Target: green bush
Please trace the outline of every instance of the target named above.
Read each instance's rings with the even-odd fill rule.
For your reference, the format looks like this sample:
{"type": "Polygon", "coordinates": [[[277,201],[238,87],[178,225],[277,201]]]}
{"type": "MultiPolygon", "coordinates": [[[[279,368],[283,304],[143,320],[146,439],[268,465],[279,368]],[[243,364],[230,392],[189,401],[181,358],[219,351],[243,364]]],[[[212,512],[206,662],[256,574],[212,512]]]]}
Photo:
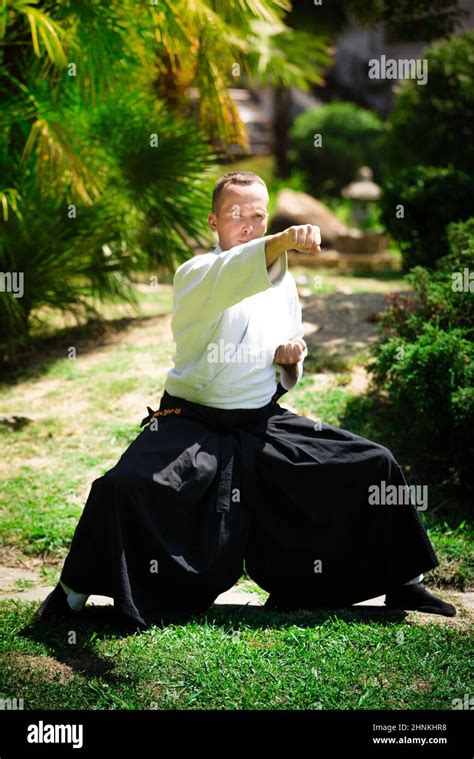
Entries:
{"type": "Polygon", "coordinates": [[[403,258],[404,271],[418,265],[433,267],[438,259],[446,254],[448,243],[446,228],[449,223],[466,220],[472,213],[474,206],[474,184],[468,175],[452,167],[443,168],[420,166],[406,169],[394,175],[383,187],[384,191],[380,202],[382,222],[393,238],[398,242],[403,258]],[[402,212],[404,217],[397,218],[402,212]]]}
{"type": "Polygon", "coordinates": [[[423,325],[421,332],[413,343],[398,336],[392,337],[377,348],[377,360],[373,370],[376,382],[388,393],[391,403],[398,412],[400,423],[409,425],[412,434],[417,435],[431,453],[445,459],[447,466],[454,464],[462,481],[467,484],[471,469],[474,452],[473,426],[474,416],[474,345],[461,329],[443,330],[432,324],[428,323],[423,325]]]}
{"type": "Polygon", "coordinates": [[[290,131],[290,139],[293,147],[289,152],[289,160],[295,170],[303,172],[307,182],[309,192],[316,195],[338,195],[341,189],[355,178],[356,172],[361,165],[368,165],[373,169],[375,180],[380,181],[382,172],[382,159],[380,145],[380,140],[384,130],[383,124],[379,117],[370,111],[348,102],[333,101],[329,104],[302,113],[295,120],[290,131]],[[315,135],[321,135],[322,147],[315,146],[315,135]]]}
{"type": "MultiPolygon", "coordinates": [[[[393,401],[403,403],[411,413],[423,416],[421,422],[424,429],[431,434],[439,432],[446,434],[452,421],[452,414],[445,411],[452,411],[453,394],[457,394],[456,405],[461,407],[464,402],[459,392],[468,389],[474,378],[474,344],[465,338],[464,330],[456,329],[445,331],[433,324],[427,323],[422,326],[420,333],[415,341],[410,342],[398,336],[392,337],[378,348],[378,361],[375,373],[376,377],[383,382],[393,401]]],[[[417,421],[410,415],[410,424],[417,421]]]]}
{"type": "Polygon", "coordinates": [[[438,262],[440,268],[450,266],[461,268],[466,265],[474,266],[474,216],[463,222],[453,223],[449,224],[446,231],[450,253],[438,262]]]}
{"type": "Polygon", "coordinates": [[[414,292],[390,295],[389,307],[380,317],[382,339],[373,349],[374,358],[369,366],[376,385],[387,393],[390,402],[403,423],[409,424],[412,434],[429,441],[429,452],[445,462],[446,470],[454,468],[457,477],[466,485],[470,482],[474,449],[474,297],[469,287],[459,291],[454,286],[453,273],[467,269],[468,273],[474,272],[473,217],[462,224],[450,224],[447,233],[450,249],[448,254],[438,260],[436,270],[432,271],[422,267],[416,267],[406,276],[414,292]]]}
{"type": "Polygon", "coordinates": [[[438,260],[435,269],[431,270],[421,267],[414,267],[406,276],[406,280],[412,287],[413,293],[397,293],[386,296],[390,308],[380,315],[380,322],[387,334],[398,335],[408,340],[415,340],[426,322],[431,322],[443,330],[462,328],[470,339],[474,339],[474,216],[463,223],[451,223],[447,228],[447,234],[449,253],[438,260]],[[461,280],[462,290],[457,286],[461,280]]]}
{"type": "Polygon", "coordinates": [[[392,169],[397,170],[419,164],[435,166],[446,166],[450,164],[469,173],[474,170],[474,78],[472,74],[474,65],[474,29],[462,34],[436,44],[423,53],[428,62],[428,79],[426,84],[420,87],[415,80],[405,80],[398,89],[393,111],[390,117],[384,143],[388,161],[392,169]]]}
{"type": "Polygon", "coordinates": [[[451,223],[447,228],[449,251],[447,255],[439,259],[435,271],[420,267],[414,267],[405,277],[414,292],[389,294],[387,298],[389,308],[380,315],[379,321],[387,336],[397,335],[408,340],[415,340],[426,322],[431,322],[444,331],[461,328],[470,339],[474,339],[474,299],[470,288],[459,290],[455,286],[455,279],[467,269],[468,275],[474,272],[474,216],[463,223],[451,223]]]}

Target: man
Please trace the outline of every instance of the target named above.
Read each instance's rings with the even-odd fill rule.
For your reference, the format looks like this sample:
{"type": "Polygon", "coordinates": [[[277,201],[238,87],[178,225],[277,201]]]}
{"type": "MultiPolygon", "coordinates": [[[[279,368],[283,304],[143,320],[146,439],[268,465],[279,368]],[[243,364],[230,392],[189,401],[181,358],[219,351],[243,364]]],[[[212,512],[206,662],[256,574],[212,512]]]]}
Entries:
{"type": "Polygon", "coordinates": [[[35,615],[37,620],[81,610],[90,593],[112,596],[116,607],[144,626],[163,620],[181,620],[206,609],[241,577],[243,569],[270,595],[265,606],[278,610],[346,606],[385,593],[387,606],[453,616],[457,610],[425,590],[422,574],[439,564],[416,509],[410,500],[394,505],[370,503],[370,488],[392,486],[405,493],[406,479],[389,449],[344,430],[297,415],[277,403],[278,398],[300,381],[307,352],[296,285],[287,265],[287,249],[318,254],[321,242],[319,228],[309,225],[293,226],[278,234],[265,236],[268,220],[268,191],[262,179],[251,172],[229,172],[216,182],[208,222],[219,241],[213,251],[188,260],[175,271],[172,328],[176,351],[158,410],[141,421],[145,428],[110,471],[93,483],[58,584],[35,615]]]}

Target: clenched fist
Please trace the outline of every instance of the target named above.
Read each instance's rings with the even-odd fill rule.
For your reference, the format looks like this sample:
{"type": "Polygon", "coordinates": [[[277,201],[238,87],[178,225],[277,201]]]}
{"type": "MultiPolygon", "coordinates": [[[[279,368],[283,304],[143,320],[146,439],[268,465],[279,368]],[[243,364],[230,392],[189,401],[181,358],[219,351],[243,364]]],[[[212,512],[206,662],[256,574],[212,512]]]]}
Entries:
{"type": "Polygon", "coordinates": [[[276,350],[274,356],[274,363],[282,366],[285,368],[297,364],[302,359],[304,351],[307,346],[303,339],[297,339],[285,344],[281,344],[276,350]]]}
{"type": "Polygon", "coordinates": [[[294,249],[300,252],[313,253],[320,252],[321,239],[320,228],[314,225],[307,224],[305,225],[298,225],[287,228],[282,234],[284,235],[288,249],[294,249]]]}
{"type": "Polygon", "coordinates": [[[321,236],[319,227],[314,225],[306,224],[308,225],[298,225],[292,226],[281,232],[265,238],[265,255],[267,268],[275,261],[286,251],[292,249],[303,252],[316,254],[321,251],[321,236]]]}

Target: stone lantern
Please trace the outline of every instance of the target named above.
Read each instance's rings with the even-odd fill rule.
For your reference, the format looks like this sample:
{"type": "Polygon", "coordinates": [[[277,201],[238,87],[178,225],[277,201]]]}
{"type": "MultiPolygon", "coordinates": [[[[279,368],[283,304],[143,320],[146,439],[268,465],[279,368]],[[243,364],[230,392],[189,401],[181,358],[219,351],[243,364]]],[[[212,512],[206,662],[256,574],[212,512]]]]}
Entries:
{"type": "Polygon", "coordinates": [[[381,188],[373,180],[373,174],[372,169],[368,166],[360,166],[355,180],[341,190],[342,197],[349,198],[352,202],[352,216],[357,224],[362,225],[367,220],[369,203],[379,200],[381,193],[381,188]]]}
{"type": "MultiPolygon", "coordinates": [[[[372,256],[376,255],[381,265],[391,267],[394,262],[392,257],[387,250],[388,240],[385,233],[360,229],[367,218],[370,204],[378,200],[381,194],[382,190],[373,180],[372,170],[367,166],[363,166],[358,170],[356,179],[342,190],[341,194],[352,201],[352,215],[356,223],[361,226],[349,229],[346,234],[340,234],[335,241],[335,247],[338,252],[350,256],[354,255],[360,259],[363,255],[367,264],[372,256]]],[[[375,267],[375,259],[371,263],[375,267]]]]}

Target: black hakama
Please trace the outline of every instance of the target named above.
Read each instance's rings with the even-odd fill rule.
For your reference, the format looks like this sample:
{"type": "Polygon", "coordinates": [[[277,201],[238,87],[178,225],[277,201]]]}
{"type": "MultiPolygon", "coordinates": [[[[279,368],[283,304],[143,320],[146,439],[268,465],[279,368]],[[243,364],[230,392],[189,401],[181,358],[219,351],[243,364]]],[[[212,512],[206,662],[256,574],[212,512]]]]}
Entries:
{"type": "Polygon", "coordinates": [[[390,450],[358,435],[296,414],[277,403],[284,389],[280,386],[271,402],[263,408],[220,410],[163,393],[159,409],[141,422],[145,426],[112,469],[94,481],[63,567],[61,581],[78,593],[112,596],[116,608],[147,626],[173,613],[205,611],[219,594],[231,588],[245,572],[266,591],[289,595],[300,608],[341,607],[376,597],[439,564],[415,505],[376,505],[369,503],[369,487],[382,483],[406,486],[405,476],[390,450]]]}

